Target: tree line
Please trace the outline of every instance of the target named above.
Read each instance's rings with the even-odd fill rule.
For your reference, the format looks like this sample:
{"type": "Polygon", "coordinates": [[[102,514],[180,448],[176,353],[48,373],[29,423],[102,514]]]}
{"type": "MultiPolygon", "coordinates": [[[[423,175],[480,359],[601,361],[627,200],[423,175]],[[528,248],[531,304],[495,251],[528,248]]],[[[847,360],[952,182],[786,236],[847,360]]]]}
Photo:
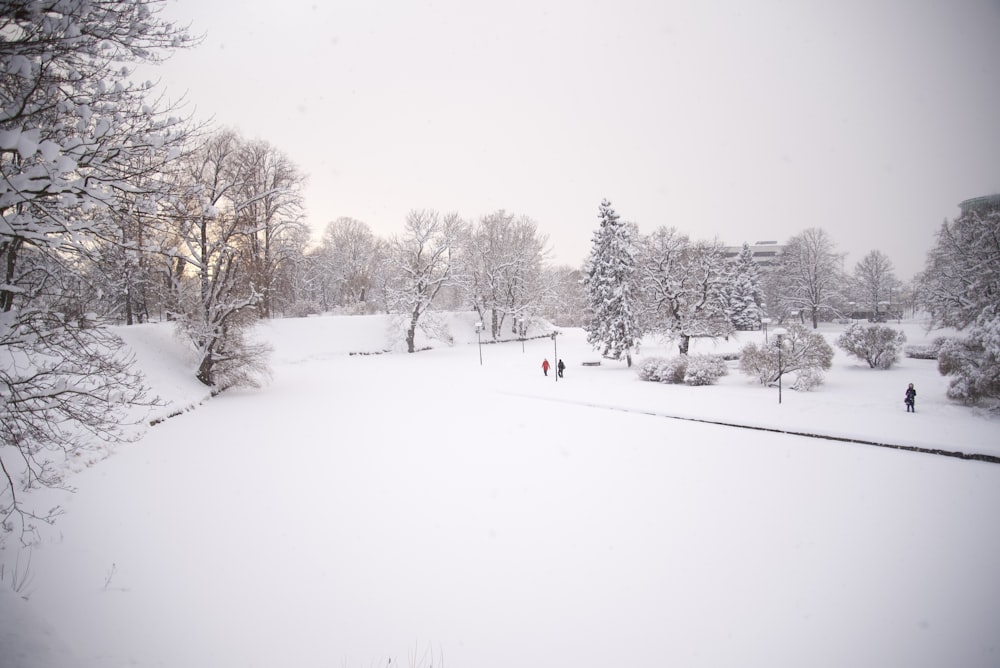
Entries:
{"type": "MultiPolygon", "coordinates": [[[[950,398],[997,407],[1000,390],[1000,194],[965,202],[960,217],[943,223],[926,260],[926,268],[907,285],[896,279],[891,260],[879,250],[872,250],[848,273],[843,268],[843,256],[824,229],[811,228],[792,236],[766,270],[757,263],[747,242],[734,256],[718,241],[693,240],[669,226],[641,235],[636,224],[623,221],[607,200],[602,201],[583,280],[589,317],[585,325],[590,343],[607,357],[632,363],[632,355],[644,334],[656,334],[677,340],[679,353],[686,356],[692,337],[725,337],[736,331],[758,329],[769,324],[796,323],[791,340],[813,341],[797,328],[806,323],[816,330],[821,321],[836,320],[848,325],[861,318],[876,322],[902,319],[904,310],[921,310],[930,316],[929,327],[955,327],[962,335],[939,339],[934,351],[941,373],[952,377],[948,392],[950,398]]],[[[855,327],[840,340],[842,347],[868,361],[872,368],[885,368],[893,359],[901,338],[881,327],[863,331],[855,327]]],[[[820,356],[827,367],[832,354],[820,356]]],[[[768,362],[766,377],[774,365],[768,362]]]]}

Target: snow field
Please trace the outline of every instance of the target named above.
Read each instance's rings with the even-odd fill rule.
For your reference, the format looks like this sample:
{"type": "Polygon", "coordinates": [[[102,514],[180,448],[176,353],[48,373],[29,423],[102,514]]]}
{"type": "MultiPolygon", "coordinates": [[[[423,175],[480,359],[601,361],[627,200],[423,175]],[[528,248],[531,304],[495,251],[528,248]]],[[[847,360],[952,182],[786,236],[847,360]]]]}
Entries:
{"type": "MultiPolygon", "coordinates": [[[[543,355],[555,363],[549,339],[484,346],[481,367],[474,335],[453,321],[456,344],[413,355],[349,356],[345,353],[385,348],[385,320],[349,321],[354,333],[338,337],[339,318],[268,322],[261,333],[275,344],[273,383],[262,389],[227,392],[151,429],[144,439],[74,477],[77,493],[63,498],[67,513],[33,555],[34,584],[25,608],[55,631],[22,634],[55,654],[64,643],[82,666],[367,666],[371,665],[530,666],[686,665],[859,666],[995,666],[1000,660],[999,528],[990,514],[1000,501],[1000,465],[699,424],[605,407],[819,428],[916,444],[947,442],[993,452],[997,422],[948,403],[934,368],[910,359],[889,372],[864,370],[839,352],[826,384],[811,393],[785,392],[785,402],[736,372],[714,387],[691,388],[642,383],[615,362],[584,368],[579,363],[596,357],[578,330],[566,330],[556,344],[569,369],[558,383],[539,369],[543,355]],[[903,412],[902,391],[908,381],[918,387],[917,415],[903,412]]],[[[168,363],[169,341],[161,341],[140,356],[155,387],[189,388],[168,363]]],[[[177,388],[174,400],[196,404],[201,398],[177,388]]],[[[44,650],[16,665],[43,665],[44,650]]],[[[666,353],[654,343],[643,354],[666,353]]]]}

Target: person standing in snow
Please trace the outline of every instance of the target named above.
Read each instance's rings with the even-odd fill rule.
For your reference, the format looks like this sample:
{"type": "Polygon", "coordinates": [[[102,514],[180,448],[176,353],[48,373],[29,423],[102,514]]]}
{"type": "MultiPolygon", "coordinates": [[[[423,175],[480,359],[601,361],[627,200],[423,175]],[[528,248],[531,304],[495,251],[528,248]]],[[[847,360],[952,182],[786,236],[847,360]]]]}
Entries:
{"type": "Polygon", "coordinates": [[[543,373],[546,377],[547,375],[547,371],[549,370],[550,366],[550,365],[547,359],[543,359],[542,367],[543,373]]]}
{"type": "Polygon", "coordinates": [[[564,375],[565,364],[564,363],[560,358],[558,361],[557,368],[557,372],[559,377],[562,378],[564,375]]]}
{"type": "Polygon", "coordinates": [[[905,393],[905,397],[904,402],[905,403],[907,412],[915,412],[915,400],[916,392],[912,383],[910,383],[905,393]]]}

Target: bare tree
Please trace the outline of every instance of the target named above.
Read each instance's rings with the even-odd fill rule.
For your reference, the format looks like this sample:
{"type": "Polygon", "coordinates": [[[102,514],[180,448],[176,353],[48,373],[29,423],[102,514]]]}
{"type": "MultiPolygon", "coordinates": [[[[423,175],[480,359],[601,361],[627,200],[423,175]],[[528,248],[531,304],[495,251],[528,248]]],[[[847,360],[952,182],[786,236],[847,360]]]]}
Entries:
{"type": "Polygon", "coordinates": [[[328,224],[316,253],[323,305],[326,310],[335,305],[358,309],[371,300],[375,278],[385,250],[383,242],[376,237],[365,223],[348,217],[342,217],[328,224]]]}
{"type": "Polygon", "coordinates": [[[302,218],[304,177],[287,156],[264,140],[240,141],[236,159],[241,163],[238,169],[242,179],[235,186],[232,198],[238,205],[236,212],[242,228],[246,230],[246,246],[244,253],[251,280],[259,296],[256,307],[261,318],[272,318],[276,300],[286,305],[295,300],[289,278],[295,262],[303,255],[308,238],[307,228],[302,218]]]}
{"type": "Polygon", "coordinates": [[[769,279],[778,282],[777,296],[780,319],[787,317],[792,310],[798,311],[803,319],[808,314],[814,329],[818,327],[820,313],[836,311],[836,302],[843,282],[840,269],[842,254],[836,253],[833,241],[823,229],[809,228],[790,239],[782,255],[776,271],[768,272],[769,279]]]}
{"type": "Polygon", "coordinates": [[[456,260],[457,246],[456,241],[460,238],[467,226],[455,213],[441,217],[436,211],[416,210],[408,214],[402,236],[394,238],[390,243],[387,261],[388,268],[387,297],[390,308],[393,312],[403,313],[407,315],[406,342],[408,352],[415,352],[415,336],[421,318],[430,307],[439,292],[453,281],[453,268],[456,260]]]}
{"type": "Polygon", "coordinates": [[[543,283],[545,291],[541,314],[557,326],[582,327],[588,322],[588,303],[587,294],[583,284],[583,273],[581,269],[568,266],[543,267],[543,283]]]}
{"type": "Polygon", "coordinates": [[[249,203],[241,198],[242,184],[249,178],[247,162],[240,158],[241,141],[233,131],[223,131],[212,136],[186,160],[177,177],[185,188],[184,195],[172,198],[170,214],[176,233],[177,246],[170,252],[176,268],[171,274],[176,298],[175,311],[181,327],[196,348],[199,361],[196,377],[204,384],[219,389],[238,384],[254,385],[268,373],[266,359],[268,348],[248,341],[245,334],[255,320],[254,310],[262,297],[254,282],[246,254],[257,226],[241,214],[241,209],[249,203]]]}
{"type": "Polygon", "coordinates": [[[538,234],[536,222],[525,216],[518,217],[503,210],[482,217],[469,236],[464,255],[466,265],[462,273],[465,280],[464,289],[482,321],[488,324],[493,340],[499,337],[505,320],[510,317],[512,329],[539,311],[546,291],[541,272],[545,253],[546,238],[538,234]]]}
{"type": "Polygon", "coordinates": [[[880,310],[887,310],[879,307],[884,303],[891,305],[892,290],[899,287],[899,282],[894,275],[892,262],[885,254],[878,250],[872,250],[856,264],[854,271],[853,284],[860,302],[872,313],[873,318],[877,320],[880,310]]]}
{"type": "Polygon", "coordinates": [[[728,335],[734,329],[726,307],[730,284],[721,245],[717,242],[693,242],[673,228],[661,228],[643,240],[639,264],[643,294],[644,318],[648,330],[662,332],[677,338],[680,354],[688,354],[690,338],[698,336],[714,337],[728,335]]]}
{"type": "Polygon", "coordinates": [[[100,241],[116,238],[111,212],[120,207],[123,192],[150,199],[144,176],[162,169],[173,158],[172,146],[185,131],[182,120],[168,116],[161,102],[149,99],[151,87],[130,82],[130,63],[156,62],[170,50],[193,44],[186,31],[159,19],[160,5],[152,0],[104,3],[98,8],[84,0],[53,3],[34,0],[9,0],[0,7],[0,283],[0,468],[3,472],[0,519],[7,530],[20,518],[22,532],[32,530],[32,518],[51,518],[24,506],[18,491],[37,485],[59,484],[58,461],[127,436],[121,425],[128,421],[129,404],[143,402],[141,383],[96,316],[83,312],[79,298],[87,279],[79,271],[81,259],[92,255],[100,241]]]}

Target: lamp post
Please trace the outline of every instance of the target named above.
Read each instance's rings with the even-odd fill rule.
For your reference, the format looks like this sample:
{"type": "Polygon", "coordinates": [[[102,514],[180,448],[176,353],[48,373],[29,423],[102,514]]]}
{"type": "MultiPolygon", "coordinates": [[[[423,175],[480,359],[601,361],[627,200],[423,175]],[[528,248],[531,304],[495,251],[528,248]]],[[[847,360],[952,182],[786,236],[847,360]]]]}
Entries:
{"type": "Polygon", "coordinates": [[[765,336],[765,346],[768,342],[768,326],[772,321],[770,317],[765,317],[761,319],[761,321],[765,336]]]}
{"type": "Polygon", "coordinates": [[[483,363],[482,357],[481,338],[481,331],[483,326],[483,322],[476,322],[475,327],[477,335],[478,346],[479,352],[479,358],[481,367],[483,363]]]}
{"type": "Polygon", "coordinates": [[[783,327],[778,327],[773,330],[776,336],[778,355],[778,387],[779,391],[778,395],[779,401],[779,406],[782,402],[782,376],[783,374],[782,359],[783,337],[788,333],[783,327]]]}
{"type": "Polygon", "coordinates": [[[558,367],[558,363],[557,340],[557,332],[553,330],[552,334],[552,338],[554,345],[554,365],[556,372],[554,376],[557,383],[559,378],[558,367]]]}

